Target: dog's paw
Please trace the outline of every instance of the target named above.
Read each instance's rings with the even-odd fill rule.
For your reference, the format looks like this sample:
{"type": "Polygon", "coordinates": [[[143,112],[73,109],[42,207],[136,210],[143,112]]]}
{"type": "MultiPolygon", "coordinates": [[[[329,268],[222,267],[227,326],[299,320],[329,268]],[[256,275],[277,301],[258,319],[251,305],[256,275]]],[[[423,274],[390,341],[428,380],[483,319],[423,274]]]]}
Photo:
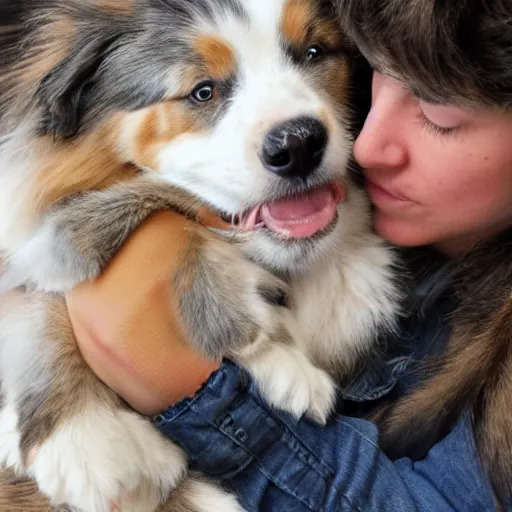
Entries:
{"type": "Polygon", "coordinates": [[[66,421],[41,445],[31,450],[27,462],[27,474],[35,480],[42,492],[48,496],[54,506],[67,505],[88,512],[112,512],[119,509],[128,512],[152,512],[165,502],[169,494],[185,475],[186,460],[182,451],[161,436],[147,420],[130,411],[116,410],[96,404],[88,410],[66,421]]]}
{"type": "Polygon", "coordinates": [[[173,491],[167,501],[158,512],[175,512],[179,511],[200,512],[245,512],[233,495],[229,494],[218,486],[212,483],[207,481],[203,478],[187,477],[178,488],[173,491]]]}
{"type": "Polygon", "coordinates": [[[258,354],[253,353],[250,358],[244,357],[242,361],[255,380],[262,398],[266,403],[274,407],[288,412],[298,419],[304,414],[321,424],[325,424],[329,415],[333,409],[336,397],[336,386],[332,378],[323,370],[313,365],[302,351],[296,347],[269,340],[258,354]]]}

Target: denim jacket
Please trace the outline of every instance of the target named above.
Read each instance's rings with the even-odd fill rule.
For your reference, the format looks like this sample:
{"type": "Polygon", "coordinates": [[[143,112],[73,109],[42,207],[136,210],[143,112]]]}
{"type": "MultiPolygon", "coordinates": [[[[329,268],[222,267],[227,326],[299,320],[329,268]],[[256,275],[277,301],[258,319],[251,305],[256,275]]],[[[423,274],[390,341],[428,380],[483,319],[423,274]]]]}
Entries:
{"type": "Polygon", "coordinates": [[[391,460],[379,447],[379,435],[376,425],[361,418],[382,399],[399,396],[419,383],[417,363],[442,349],[448,335],[445,316],[453,307],[449,291],[448,264],[438,264],[413,290],[410,297],[411,313],[405,321],[401,333],[387,344],[387,357],[373,363],[368,370],[341,391],[343,409],[332,417],[326,426],[319,426],[304,417],[298,420],[271,408],[262,402],[248,374],[230,361],[225,361],[194,397],[183,400],[155,418],[156,428],[187,451],[192,469],[214,477],[237,496],[242,506],[248,511],[304,512],[309,511],[377,511],[381,512],[422,511],[440,512],[451,511],[478,512],[496,510],[492,491],[478,460],[469,420],[466,416],[420,460],[403,459],[391,460]]]}

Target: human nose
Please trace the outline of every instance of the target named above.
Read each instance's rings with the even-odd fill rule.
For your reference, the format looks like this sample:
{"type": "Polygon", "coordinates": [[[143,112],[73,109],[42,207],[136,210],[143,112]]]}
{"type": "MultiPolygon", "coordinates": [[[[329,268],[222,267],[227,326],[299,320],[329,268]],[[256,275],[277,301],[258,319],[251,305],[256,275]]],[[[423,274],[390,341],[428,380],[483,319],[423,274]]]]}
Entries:
{"type": "Polygon", "coordinates": [[[354,150],[355,159],[364,168],[394,168],[403,166],[408,159],[406,143],[403,136],[403,126],[407,125],[401,117],[400,101],[402,92],[399,86],[391,80],[375,72],[372,87],[372,105],[364,126],[355,143],[354,150]]]}

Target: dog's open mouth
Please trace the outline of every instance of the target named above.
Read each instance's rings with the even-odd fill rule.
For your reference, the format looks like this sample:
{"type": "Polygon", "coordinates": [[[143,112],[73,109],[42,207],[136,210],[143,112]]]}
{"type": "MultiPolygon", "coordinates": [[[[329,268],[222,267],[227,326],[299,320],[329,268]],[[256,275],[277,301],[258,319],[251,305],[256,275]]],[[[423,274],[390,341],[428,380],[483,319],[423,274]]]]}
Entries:
{"type": "Polygon", "coordinates": [[[337,218],[337,205],[346,199],[346,190],[344,184],[340,181],[335,181],[324,185],[295,196],[275,200],[260,204],[239,215],[229,219],[223,216],[218,216],[206,211],[200,215],[200,222],[211,227],[227,230],[234,229],[247,232],[258,230],[267,230],[282,239],[296,239],[307,238],[321,232],[330,226],[337,218]]]}
{"type": "Polygon", "coordinates": [[[333,182],[308,191],[300,195],[284,198],[259,205],[241,216],[238,221],[238,227],[243,231],[251,231],[257,229],[267,229],[282,238],[293,238],[297,239],[310,237],[330,226],[336,218],[337,212],[337,205],[345,199],[346,191],[342,184],[338,182],[333,182]]]}
{"type": "Polygon", "coordinates": [[[311,237],[331,226],[337,217],[337,206],[346,199],[346,189],[342,181],[334,181],[292,197],[288,197],[259,204],[241,214],[230,217],[220,214],[215,214],[208,208],[202,209],[199,216],[199,222],[207,226],[223,230],[231,230],[236,229],[246,232],[258,230],[266,230],[283,239],[298,239],[311,237]]]}

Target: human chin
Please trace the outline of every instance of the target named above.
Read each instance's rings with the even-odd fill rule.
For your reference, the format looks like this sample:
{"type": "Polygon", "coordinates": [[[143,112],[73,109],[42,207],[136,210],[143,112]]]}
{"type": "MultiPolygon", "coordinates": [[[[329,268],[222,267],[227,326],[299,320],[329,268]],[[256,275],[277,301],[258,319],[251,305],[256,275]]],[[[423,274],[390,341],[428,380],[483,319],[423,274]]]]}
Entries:
{"type": "Polygon", "coordinates": [[[413,247],[427,245],[434,242],[434,237],[428,235],[429,230],[422,227],[422,223],[412,219],[401,219],[387,214],[377,209],[374,209],[373,218],[374,229],[378,235],[393,245],[404,247],[413,247]]]}

